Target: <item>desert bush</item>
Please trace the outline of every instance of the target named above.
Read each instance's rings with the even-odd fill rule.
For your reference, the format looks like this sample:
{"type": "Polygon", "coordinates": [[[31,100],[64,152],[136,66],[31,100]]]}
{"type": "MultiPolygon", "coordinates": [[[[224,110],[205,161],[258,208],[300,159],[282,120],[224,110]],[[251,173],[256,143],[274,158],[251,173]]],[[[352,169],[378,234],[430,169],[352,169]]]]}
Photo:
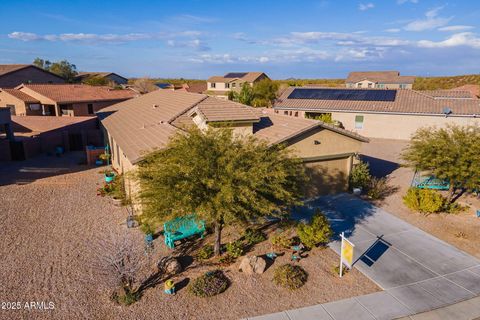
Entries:
{"type": "Polygon", "coordinates": [[[301,267],[290,264],[284,264],[284,265],[277,267],[274,272],[273,282],[278,285],[291,290],[297,289],[304,285],[307,280],[308,275],[305,270],[301,267]]]}
{"type": "Polygon", "coordinates": [[[228,254],[225,254],[219,258],[218,262],[223,265],[227,266],[235,262],[236,260],[236,258],[231,255],[227,253],[228,254]]]}
{"type": "Polygon", "coordinates": [[[244,253],[244,246],[242,242],[237,240],[237,241],[230,242],[226,244],[226,253],[234,258],[237,258],[243,255],[244,253]]]}
{"type": "Polygon", "coordinates": [[[407,192],[403,199],[405,205],[412,210],[423,213],[437,213],[442,211],[445,209],[447,201],[442,195],[437,192],[433,190],[413,188],[410,188],[407,192]]]}
{"type": "Polygon", "coordinates": [[[221,270],[215,270],[213,271],[209,271],[192,281],[192,282],[188,287],[188,291],[192,294],[196,296],[203,297],[210,297],[219,294],[223,292],[228,288],[229,282],[228,278],[224,274],[221,270]]]}
{"type": "Polygon", "coordinates": [[[247,228],[245,231],[243,236],[245,241],[247,245],[254,245],[264,241],[267,239],[266,235],[261,231],[257,229],[255,229],[247,228]]]}
{"type": "Polygon", "coordinates": [[[361,161],[357,164],[356,164],[352,170],[349,180],[350,186],[353,188],[358,188],[367,189],[369,185],[372,178],[370,173],[369,164],[361,161]]]}
{"type": "Polygon", "coordinates": [[[315,214],[309,224],[299,224],[297,227],[297,234],[303,244],[308,248],[312,248],[319,244],[327,243],[332,235],[332,230],[326,216],[322,214],[320,210],[317,209],[315,214]]]}
{"type": "Polygon", "coordinates": [[[196,256],[197,259],[200,260],[206,260],[211,258],[212,256],[213,258],[214,250],[213,245],[208,244],[206,245],[205,245],[197,251],[196,256]]]}
{"type": "Polygon", "coordinates": [[[271,237],[270,241],[274,247],[283,248],[290,248],[292,244],[292,239],[291,239],[286,236],[282,234],[278,234],[271,237]]]}
{"type": "Polygon", "coordinates": [[[388,185],[388,181],[386,177],[381,178],[371,177],[367,187],[367,196],[371,199],[375,200],[382,199],[387,195],[389,194],[391,189],[388,185]]]}
{"type": "MultiPolygon", "coordinates": [[[[338,266],[336,266],[332,268],[332,272],[333,274],[338,276],[339,274],[340,276],[340,266],[336,265],[338,266]]],[[[349,271],[349,270],[345,265],[342,269],[342,276],[346,275],[349,271]]]]}

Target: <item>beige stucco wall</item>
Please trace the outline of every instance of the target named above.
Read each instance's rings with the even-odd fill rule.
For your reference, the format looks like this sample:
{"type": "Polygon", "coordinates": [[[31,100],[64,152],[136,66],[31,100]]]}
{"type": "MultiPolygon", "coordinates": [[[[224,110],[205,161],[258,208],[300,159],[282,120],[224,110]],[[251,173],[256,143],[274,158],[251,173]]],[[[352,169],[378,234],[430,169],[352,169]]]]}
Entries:
{"type": "MultiPolygon", "coordinates": [[[[480,125],[480,118],[466,117],[451,117],[428,115],[413,115],[391,114],[343,112],[324,112],[327,113],[332,113],[332,119],[340,121],[345,129],[358,133],[366,137],[373,138],[395,139],[402,140],[409,140],[414,133],[420,128],[430,126],[445,127],[449,124],[464,126],[467,125],[480,125]],[[358,114],[364,116],[364,123],[362,129],[355,129],[355,118],[358,114]]],[[[305,117],[305,111],[280,110],[279,108],[278,113],[281,114],[294,116],[296,113],[298,117],[305,117]]],[[[311,111],[320,113],[322,111],[311,111]]]]}
{"type": "Polygon", "coordinates": [[[25,115],[27,114],[27,110],[25,102],[3,91],[0,91],[0,107],[9,107],[14,106],[16,116],[17,115],[25,115]]]}
{"type": "Polygon", "coordinates": [[[365,80],[354,83],[347,83],[346,86],[348,88],[372,88],[391,89],[410,89],[414,88],[412,84],[402,84],[405,85],[401,88],[401,85],[398,83],[382,83],[376,84],[373,82],[368,80],[365,80]],[[371,87],[368,86],[370,83],[371,87]]]}

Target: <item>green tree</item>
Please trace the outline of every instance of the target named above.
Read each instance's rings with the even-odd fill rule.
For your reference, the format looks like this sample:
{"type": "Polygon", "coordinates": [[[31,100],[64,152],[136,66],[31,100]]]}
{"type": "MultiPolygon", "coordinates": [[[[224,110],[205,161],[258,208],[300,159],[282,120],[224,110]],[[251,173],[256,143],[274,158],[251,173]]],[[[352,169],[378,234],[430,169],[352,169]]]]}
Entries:
{"type": "Polygon", "coordinates": [[[444,179],[450,182],[450,188],[448,198],[449,202],[453,202],[454,197],[457,185],[468,190],[479,188],[480,182],[480,163],[479,159],[480,151],[480,127],[476,126],[452,126],[445,128],[438,129],[434,127],[419,129],[412,137],[409,145],[402,155],[407,165],[421,171],[426,171],[440,179],[444,179]]]}
{"type": "Polygon", "coordinates": [[[49,71],[58,75],[62,77],[69,82],[73,82],[77,74],[78,74],[76,70],[76,66],[65,60],[54,62],[53,63],[48,60],[44,60],[37,57],[33,62],[34,65],[43,69],[49,71]]]}
{"type": "Polygon", "coordinates": [[[271,107],[275,99],[276,99],[279,86],[278,83],[274,82],[269,79],[263,79],[253,85],[253,94],[254,98],[252,102],[252,106],[257,107],[271,107]]]}
{"type": "Polygon", "coordinates": [[[194,212],[214,226],[215,238],[214,251],[216,256],[220,255],[221,233],[224,226],[241,223],[247,223],[258,217],[275,214],[285,213],[288,208],[299,203],[306,178],[303,165],[299,159],[292,156],[284,146],[270,146],[252,137],[237,138],[230,129],[211,129],[204,131],[192,129],[185,134],[178,134],[170,142],[166,148],[147,155],[139,167],[138,175],[141,186],[140,198],[144,207],[143,217],[147,223],[158,223],[173,216],[179,216],[194,212]]]}

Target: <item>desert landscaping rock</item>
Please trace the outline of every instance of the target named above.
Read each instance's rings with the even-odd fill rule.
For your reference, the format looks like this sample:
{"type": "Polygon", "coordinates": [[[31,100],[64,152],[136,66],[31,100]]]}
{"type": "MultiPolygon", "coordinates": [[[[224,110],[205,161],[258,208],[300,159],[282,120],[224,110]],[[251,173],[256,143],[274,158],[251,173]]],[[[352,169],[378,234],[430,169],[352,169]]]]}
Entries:
{"type": "Polygon", "coordinates": [[[241,271],[248,275],[251,275],[255,273],[260,274],[264,273],[266,266],[266,262],[264,258],[256,256],[247,256],[242,259],[239,268],[241,271]]]}

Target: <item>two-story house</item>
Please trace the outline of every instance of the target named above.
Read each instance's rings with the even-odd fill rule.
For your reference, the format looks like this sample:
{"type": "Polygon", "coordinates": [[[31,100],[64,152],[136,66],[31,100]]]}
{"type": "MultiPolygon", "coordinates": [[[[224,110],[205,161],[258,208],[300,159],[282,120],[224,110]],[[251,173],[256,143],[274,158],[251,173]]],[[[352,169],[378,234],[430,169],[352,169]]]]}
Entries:
{"type": "Polygon", "coordinates": [[[400,73],[397,71],[370,71],[368,72],[350,72],[346,81],[346,88],[355,88],[372,89],[376,88],[381,89],[412,89],[416,76],[400,76],[400,73]]]}
{"type": "Polygon", "coordinates": [[[247,83],[252,86],[257,82],[264,79],[270,79],[265,73],[261,72],[232,72],[226,74],[223,76],[213,76],[207,79],[207,90],[206,92],[208,95],[223,99],[228,99],[228,93],[231,91],[239,91],[244,83],[247,83]]]}

